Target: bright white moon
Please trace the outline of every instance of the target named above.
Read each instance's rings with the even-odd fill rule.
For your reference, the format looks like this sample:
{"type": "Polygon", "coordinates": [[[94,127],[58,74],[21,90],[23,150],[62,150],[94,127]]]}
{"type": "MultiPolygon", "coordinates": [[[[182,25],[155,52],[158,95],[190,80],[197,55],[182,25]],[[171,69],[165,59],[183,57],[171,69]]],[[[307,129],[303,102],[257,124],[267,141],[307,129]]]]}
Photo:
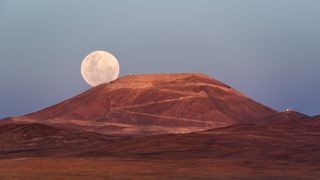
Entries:
{"type": "Polygon", "coordinates": [[[81,73],[85,81],[92,86],[95,86],[112,81],[118,78],[119,74],[120,68],[119,64],[116,58],[111,54],[107,52],[103,51],[94,51],[85,57],[81,65],[81,73]]]}

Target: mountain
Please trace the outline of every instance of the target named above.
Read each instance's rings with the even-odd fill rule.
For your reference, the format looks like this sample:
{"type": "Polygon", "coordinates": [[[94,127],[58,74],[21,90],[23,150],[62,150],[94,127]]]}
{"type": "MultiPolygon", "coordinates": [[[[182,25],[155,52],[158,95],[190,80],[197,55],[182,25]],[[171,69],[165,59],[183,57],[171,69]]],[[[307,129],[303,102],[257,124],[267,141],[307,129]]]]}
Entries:
{"type": "Polygon", "coordinates": [[[0,122],[0,173],[0,179],[22,179],[26,177],[33,179],[43,179],[49,177],[67,179],[86,177],[93,179],[113,179],[117,178],[132,179],[153,179],[158,176],[162,179],[296,179],[319,179],[320,173],[320,116],[310,117],[304,114],[293,111],[278,112],[251,99],[229,86],[202,74],[154,74],[126,76],[110,83],[100,85],[72,98],[58,104],[39,111],[19,117],[6,118],[0,122]]]}
{"type": "Polygon", "coordinates": [[[84,130],[97,132],[105,134],[143,134],[191,132],[214,128],[223,127],[239,123],[253,122],[264,117],[273,115],[277,111],[258,103],[231,87],[203,74],[186,74],[161,74],[131,75],[125,76],[109,83],[100,85],[81,94],[56,105],[47,108],[21,117],[10,118],[12,122],[34,122],[64,127],[75,127],[84,130]]]}

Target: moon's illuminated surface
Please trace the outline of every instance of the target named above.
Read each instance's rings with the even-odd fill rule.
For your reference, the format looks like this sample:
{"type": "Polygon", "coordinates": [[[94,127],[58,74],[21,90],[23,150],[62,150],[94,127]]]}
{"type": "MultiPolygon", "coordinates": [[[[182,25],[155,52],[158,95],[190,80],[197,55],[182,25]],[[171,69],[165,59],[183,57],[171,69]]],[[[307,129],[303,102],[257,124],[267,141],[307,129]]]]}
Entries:
{"type": "Polygon", "coordinates": [[[81,65],[81,73],[85,81],[92,86],[95,86],[112,81],[118,78],[119,74],[120,68],[119,64],[116,58],[111,54],[107,52],[103,51],[94,51],[85,57],[81,65]]]}

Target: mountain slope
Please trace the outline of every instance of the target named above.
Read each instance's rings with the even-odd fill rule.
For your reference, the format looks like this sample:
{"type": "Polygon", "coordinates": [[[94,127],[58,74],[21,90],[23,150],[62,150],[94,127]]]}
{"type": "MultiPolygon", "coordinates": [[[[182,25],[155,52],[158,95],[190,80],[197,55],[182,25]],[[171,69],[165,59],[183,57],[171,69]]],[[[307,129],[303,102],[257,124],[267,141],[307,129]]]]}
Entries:
{"type": "Polygon", "coordinates": [[[303,114],[299,112],[293,111],[283,111],[285,112],[281,112],[275,113],[270,116],[265,117],[260,121],[269,122],[284,122],[300,120],[306,119],[310,118],[310,116],[303,114]]]}
{"type": "Polygon", "coordinates": [[[226,126],[238,123],[250,122],[277,113],[274,110],[254,101],[232,88],[208,76],[201,74],[189,74],[163,74],[135,75],[125,76],[115,81],[95,87],[77,96],[63,102],[40,111],[12,119],[16,121],[38,122],[57,125],[77,127],[86,130],[104,133],[119,133],[123,134],[142,133],[190,132],[195,131],[226,126]]]}
{"type": "Polygon", "coordinates": [[[0,123],[0,157],[9,157],[32,156],[43,156],[48,155],[67,156],[71,153],[79,151],[83,151],[87,149],[92,149],[95,145],[100,144],[107,144],[112,142],[116,137],[113,137],[95,133],[69,128],[60,128],[37,123],[0,123]]]}

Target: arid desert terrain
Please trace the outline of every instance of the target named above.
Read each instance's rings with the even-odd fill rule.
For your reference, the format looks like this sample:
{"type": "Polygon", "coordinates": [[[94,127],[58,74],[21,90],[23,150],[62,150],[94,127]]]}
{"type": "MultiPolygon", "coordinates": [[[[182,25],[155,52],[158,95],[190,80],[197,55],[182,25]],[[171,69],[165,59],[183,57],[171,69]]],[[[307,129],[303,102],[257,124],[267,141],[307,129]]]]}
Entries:
{"type": "Polygon", "coordinates": [[[311,117],[304,114],[291,110],[279,112],[262,104],[257,102],[229,86],[203,74],[177,74],[128,75],[109,83],[100,85],[63,102],[45,109],[22,116],[5,118],[0,123],[0,179],[166,179],[309,179],[316,179],[320,177],[320,116],[311,117]]]}

